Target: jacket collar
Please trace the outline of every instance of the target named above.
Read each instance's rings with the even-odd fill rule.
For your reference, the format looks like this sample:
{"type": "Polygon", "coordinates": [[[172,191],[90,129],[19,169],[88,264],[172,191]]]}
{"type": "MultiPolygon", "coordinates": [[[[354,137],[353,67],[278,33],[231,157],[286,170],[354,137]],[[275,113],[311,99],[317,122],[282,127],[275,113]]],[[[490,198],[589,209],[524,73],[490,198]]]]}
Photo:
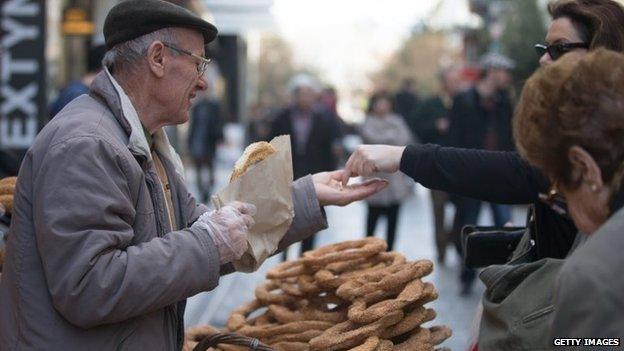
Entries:
{"type": "MultiPolygon", "coordinates": [[[[150,146],[145,136],[141,122],[137,112],[128,96],[106,67],[97,76],[93,82],[90,89],[90,94],[94,97],[102,101],[111,111],[115,118],[125,131],[129,137],[127,146],[131,153],[151,161],[152,157],[150,146]]],[[[173,164],[177,173],[184,178],[184,169],[180,158],[171,145],[166,134],[162,127],[153,134],[153,141],[154,151],[158,152],[161,157],[166,159],[173,164]]]]}

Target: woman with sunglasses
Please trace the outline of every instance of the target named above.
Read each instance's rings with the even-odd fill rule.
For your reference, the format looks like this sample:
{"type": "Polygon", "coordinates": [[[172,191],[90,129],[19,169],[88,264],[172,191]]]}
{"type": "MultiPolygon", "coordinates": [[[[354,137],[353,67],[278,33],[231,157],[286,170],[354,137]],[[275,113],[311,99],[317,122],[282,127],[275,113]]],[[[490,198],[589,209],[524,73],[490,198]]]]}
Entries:
{"type": "MultiPolygon", "coordinates": [[[[563,208],[554,196],[541,196],[546,203],[540,200],[540,194],[547,193],[551,184],[539,171],[523,161],[517,153],[441,147],[436,145],[425,144],[403,147],[380,145],[362,145],[352,154],[345,167],[345,177],[350,174],[366,176],[374,172],[395,172],[400,170],[427,188],[444,191],[484,201],[506,204],[533,204],[538,233],[533,233],[535,244],[535,260],[547,257],[564,259],[572,247],[578,231],[572,222],[561,214],[563,208]]],[[[573,52],[580,57],[593,50],[602,47],[616,51],[624,51],[624,7],[612,0],[560,0],[549,3],[548,9],[552,19],[546,38],[546,43],[536,46],[541,66],[546,66],[568,53],[573,52]]]]}
{"type": "MultiPolygon", "coordinates": [[[[540,70],[529,79],[524,88],[514,119],[514,135],[519,153],[533,166],[540,170],[553,184],[552,191],[566,199],[570,216],[580,231],[588,236],[587,242],[569,255],[559,273],[554,310],[552,338],[590,337],[600,338],[624,338],[624,317],[621,312],[624,308],[624,279],[620,271],[624,264],[624,238],[622,231],[624,227],[624,190],[623,186],[624,165],[624,54],[600,49],[582,58],[565,57],[555,64],[540,70]]],[[[609,342],[608,346],[622,346],[609,342]]]]}

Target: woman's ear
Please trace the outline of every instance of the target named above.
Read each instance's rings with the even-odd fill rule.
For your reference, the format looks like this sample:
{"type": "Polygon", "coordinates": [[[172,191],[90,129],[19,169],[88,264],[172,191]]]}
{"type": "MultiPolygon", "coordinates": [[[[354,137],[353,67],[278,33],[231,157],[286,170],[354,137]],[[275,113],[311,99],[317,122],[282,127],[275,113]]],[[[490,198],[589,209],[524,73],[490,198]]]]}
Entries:
{"type": "Polygon", "coordinates": [[[165,71],[165,64],[167,60],[164,53],[165,52],[165,48],[163,43],[159,41],[155,41],[148,47],[147,54],[147,61],[149,70],[155,75],[159,78],[163,78],[165,71]]]}
{"type": "Polygon", "coordinates": [[[604,186],[601,170],[594,158],[583,148],[575,145],[568,150],[568,159],[572,165],[572,169],[575,176],[579,176],[583,183],[589,184],[593,191],[596,191],[604,186]]]}

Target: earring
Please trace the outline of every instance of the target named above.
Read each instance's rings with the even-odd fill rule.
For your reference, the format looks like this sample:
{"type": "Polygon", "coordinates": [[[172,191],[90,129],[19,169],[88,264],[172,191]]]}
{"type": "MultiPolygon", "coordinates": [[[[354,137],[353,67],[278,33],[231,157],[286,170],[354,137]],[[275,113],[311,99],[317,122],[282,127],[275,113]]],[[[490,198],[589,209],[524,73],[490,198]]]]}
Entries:
{"type": "Polygon", "coordinates": [[[597,192],[598,190],[598,186],[596,184],[592,184],[591,183],[590,188],[592,192],[597,192]]]}

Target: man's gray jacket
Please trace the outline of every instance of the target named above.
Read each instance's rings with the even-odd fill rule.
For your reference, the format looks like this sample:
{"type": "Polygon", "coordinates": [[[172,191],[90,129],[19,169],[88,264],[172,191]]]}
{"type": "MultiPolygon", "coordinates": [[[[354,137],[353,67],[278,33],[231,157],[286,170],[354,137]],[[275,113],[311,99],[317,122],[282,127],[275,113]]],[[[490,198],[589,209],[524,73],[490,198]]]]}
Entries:
{"type": "MultiPolygon", "coordinates": [[[[93,82],[90,94],[79,97],[62,110],[41,132],[25,157],[19,175],[5,264],[0,283],[0,349],[5,350],[176,350],[181,348],[183,333],[183,316],[186,298],[216,287],[220,276],[219,253],[206,232],[188,228],[207,209],[190,195],[175,165],[180,163],[161,130],[155,134],[155,149],[163,163],[170,182],[177,228],[170,233],[164,195],[138,117],[128,98],[108,72],[104,71],[93,82]]],[[[295,220],[282,242],[281,247],[302,239],[327,226],[315,195],[311,177],[294,182],[293,197],[295,220]]]]}

